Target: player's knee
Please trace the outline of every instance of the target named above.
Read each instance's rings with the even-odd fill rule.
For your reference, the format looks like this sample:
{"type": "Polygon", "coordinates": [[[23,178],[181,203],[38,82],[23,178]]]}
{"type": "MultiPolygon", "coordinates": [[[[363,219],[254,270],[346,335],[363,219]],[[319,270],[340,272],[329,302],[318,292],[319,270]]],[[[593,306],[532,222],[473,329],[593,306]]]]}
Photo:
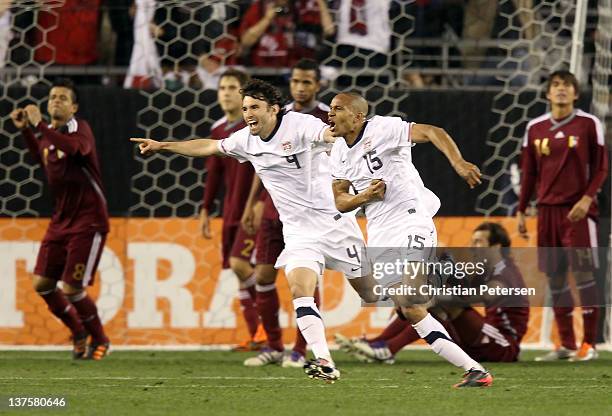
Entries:
{"type": "Polygon", "coordinates": [[[559,291],[565,289],[565,288],[567,284],[567,278],[565,274],[548,274],[547,276],[550,289],[553,291],[559,291]]]}
{"type": "Polygon", "coordinates": [[[64,283],[63,286],[63,291],[67,297],[71,298],[72,297],[77,297],[85,293],[85,291],[82,287],[78,287],[64,283]]]}
{"type": "Polygon", "coordinates": [[[362,300],[366,303],[375,303],[379,301],[380,299],[380,295],[378,295],[374,289],[369,287],[367,288],[361,288],[358,292],[358,293],[362,300]]]}
{"type": "Polygon", "coordinates": [[[232,257],[229,261],[231,269],[238,277],[242,281],[248,279],[253,273],[253,269],[249,262],[238,258],[232,257]]]}
{"type": "Polygon", "coordinates": [[[264,265],[262,266],[257,266],[255,269],[256,282],[260,285],[267,285],[274,284],[276,280],[277,274],[277,270],[271,265],[264,265]]]}
{"type": "Polygon", "coordinates": [[[422,305],[413,305],[415,306],[402,307],[402,313],[408,322],[412,324],[419,322],[427,316],[428,312],[426,307],[422,305]]]}
{"type": "Polygon", "coordinates": [[[33,276],[33,284],[34,290],[38,293],[42,295],[54,291],[57,285],[57,281],[50,279],[37,275],[33,276]]]}

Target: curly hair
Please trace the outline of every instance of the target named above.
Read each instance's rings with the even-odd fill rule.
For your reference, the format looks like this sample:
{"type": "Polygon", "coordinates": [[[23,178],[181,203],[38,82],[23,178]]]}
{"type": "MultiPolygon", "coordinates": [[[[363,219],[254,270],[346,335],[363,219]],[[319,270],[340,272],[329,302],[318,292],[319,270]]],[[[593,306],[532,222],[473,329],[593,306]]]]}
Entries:
{"type": "Polygon", "coordinates": [[[252,79],[245,85],[241,91],[242,96],[244,97],[248,96],[259,100],[263,100],[270,105],[277,105],[282,108],[284,100],[280,91],[272,85],[259,79],[252,79]]]}

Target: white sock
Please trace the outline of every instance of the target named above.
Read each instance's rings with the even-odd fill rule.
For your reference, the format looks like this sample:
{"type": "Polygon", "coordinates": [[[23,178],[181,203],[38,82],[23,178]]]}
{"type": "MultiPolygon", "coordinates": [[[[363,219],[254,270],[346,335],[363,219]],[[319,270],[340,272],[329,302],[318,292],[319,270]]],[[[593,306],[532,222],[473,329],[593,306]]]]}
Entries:
{"type": "Polygon", "coordinates": [[[313,297],[301,297],[293,300],[294,308],[296,312],[296,321],[301,333],[313,352],[315,358],[322,358],[333,364],[326,340],[325,330],[321,316],[313,297]]]}
{"type": "Polygon", "coordinates": [[[434,352],[456,366],[462,368],[467,371],[473,368],[484,371],[483,367],[460,348],[457,344],[453,342],[450,336],[440,322],[437,321],[429,312],[421,321],[413,325],[420,337],[426,340],[434,352]]]}

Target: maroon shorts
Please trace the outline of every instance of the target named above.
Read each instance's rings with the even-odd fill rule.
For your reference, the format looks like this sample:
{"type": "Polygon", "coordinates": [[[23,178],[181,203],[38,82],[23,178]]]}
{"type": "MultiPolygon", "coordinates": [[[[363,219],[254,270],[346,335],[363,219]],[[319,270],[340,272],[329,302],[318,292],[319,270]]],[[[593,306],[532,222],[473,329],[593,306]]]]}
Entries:
{"type": "Polygon", "coordinates": [[[256,264],[269,264],[274,265],[278,257],[284,248],[284,241],[282,231],[282,222],[279,220],[274,220],[263,218],[256,240],[256,264]]]}
{"type": "Polygon", "coordinates": [[[244,229],[239,225],[233,226],[224,226],[222,230],[222,246],[223,268],[230,268],[229,260],[231,256],[250,262],[252,257],[255,244],[255,236],[248,235],[244,229]]]}
{"type": "Polygon", "coordinates": [[[106,233],[92,232],[68,235],[64,237],[45,235],[39,250],[34,271],[36,275],[55,280],[60,280],[73,287],[85,287],[93,284],[97,269],[106,239],[106,233]]]}
{"type": "Polygon", "coordinates": [[[460,344],[463,350],[476,361],[501,362],[510,362],[517,361],[520,350],[519,343],[512,337],[500,331],[496,327],[485,322],[485,318],[472,308],[468,308],[459,317],[451,322],[456,332],[461,339],[460,344]]]}
{"type": "Polygon", "coordinates": [[[597,247],[597,225],[595,221],[587,216],[583,220],[576,222],[571,222],[566,218],[571,209],[571,206],[549,206],[543,205],[538,207],[538,239],[537,243],[540,248],[538,252],[538,261],[540,270],[548,274],[565,273],[569,265],[576,271],[592,271],[598,267],[597,253],[592,248],[597,247]]]}

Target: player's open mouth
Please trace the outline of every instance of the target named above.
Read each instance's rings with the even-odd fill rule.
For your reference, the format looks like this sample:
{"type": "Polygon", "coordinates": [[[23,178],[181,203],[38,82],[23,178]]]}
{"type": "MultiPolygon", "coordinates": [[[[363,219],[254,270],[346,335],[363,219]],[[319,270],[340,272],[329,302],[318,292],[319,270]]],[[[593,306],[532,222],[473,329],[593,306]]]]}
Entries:
{"type": "Polygon", "coordinates": [[[331,131],[334,132],[335,128],[335,122],[331,120],[329,120],[329,126],[331,131]]]}
{"type": "Polygon", "coordinates": [[[256,121],[248,121],[247,123],[249,127],[256,127],[258,124],[258,122],[256,121]]]}

